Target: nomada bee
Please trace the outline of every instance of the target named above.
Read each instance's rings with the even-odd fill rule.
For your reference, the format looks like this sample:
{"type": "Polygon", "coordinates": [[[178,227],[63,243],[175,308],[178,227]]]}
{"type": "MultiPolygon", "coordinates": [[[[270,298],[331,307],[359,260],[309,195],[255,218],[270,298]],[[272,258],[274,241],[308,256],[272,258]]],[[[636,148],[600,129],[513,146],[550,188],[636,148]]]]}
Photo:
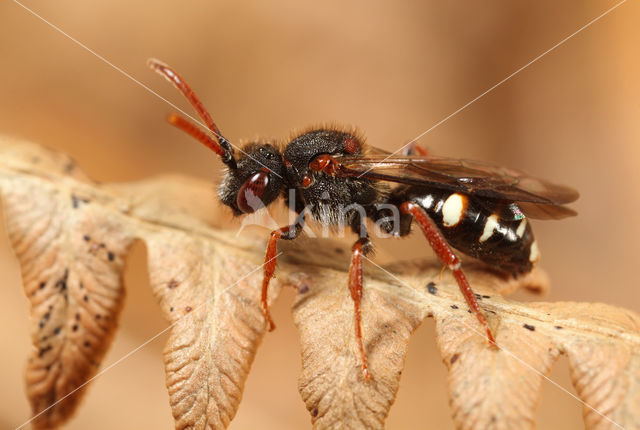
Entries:
{"type": "Polygon", "coordinates": [[[469,307],[485,331],[490,344],[495,344],[495,338],[462,269],[461,262],[453,249],[477,259],[496,270],[515,276],[530,272],[539,258],[539,251],[529,222],[529,218],[558,219],[577,214],[563,205],[578,199],[578,193],[572,189],[528,176],[518,171],[475,161],[431,156],[424,149],[412,145],[400,156],[365,145],[363,138],[355,132],[334,127],[311,128],[295,136],[282,149],[273,144],[258,141],[245,144],[237,154],[229,141],[223,137],[210,115],[187,83],[172,68],[152,58],[148,66],[170,81],[188,100],[209,129],[207,133],[189,120],[176,114],[170,115],[169,122],[198,140],[221,157],[227,168],[219,190],[220,200],[232,210],[235,216],[252,213],[282,197],[298,214],[294,224],[272,231],[266,248],[261,302],[265,318],[270,330],[274,329],[267,302],[268,287],[276,267],[277,241],[295,239],[302,232],[307,216],[328,227],[343,222],[358,236],[352,248],[348,285],[354,305],[355,335],[360,353],[363,377],[370,378],[363,341],[360,309],[363,290],[363,258],[372,248],[365,221],[369,218],[385,232],[400,237],[410,234],[412,223],[416,223],[439,258],[452,272],[469,307]]]}

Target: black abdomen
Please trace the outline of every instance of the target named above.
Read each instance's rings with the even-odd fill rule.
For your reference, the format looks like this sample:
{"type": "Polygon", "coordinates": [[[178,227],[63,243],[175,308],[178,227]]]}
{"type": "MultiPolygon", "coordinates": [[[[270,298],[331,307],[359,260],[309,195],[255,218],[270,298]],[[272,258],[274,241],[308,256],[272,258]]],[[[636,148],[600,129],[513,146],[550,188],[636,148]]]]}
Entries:
{"type": "MultiPolygon", "coordinates": [[[[400,205],[401,201],[412,201],[423,207],[436,224],[449,244],[463,253],[478,259],[495,268],[511,274],[517,274],[529,272],[538,258],[538,249],[530,226],[526,218],[515,203],[488,199],[481,199],[460,193],[454,193],[444,190],[427,190],[423,187],[407,186],[394,190],[392,200],[400,205]]],[[[401,236],[409,232],[401,230],[401,236]]]]}

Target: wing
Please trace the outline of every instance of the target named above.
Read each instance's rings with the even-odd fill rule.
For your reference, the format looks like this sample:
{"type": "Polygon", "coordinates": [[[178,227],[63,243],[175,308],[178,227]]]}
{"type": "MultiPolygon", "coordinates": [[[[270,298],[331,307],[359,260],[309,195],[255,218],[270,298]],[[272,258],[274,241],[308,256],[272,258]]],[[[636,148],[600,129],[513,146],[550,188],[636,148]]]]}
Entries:
{"type": "Polygon", "coordinates": [[[477,161],[429,156],[401,156],[389,154],[377,149],[363,158],[355,157],[337,157],[340,167],[338,174],[347,177],[362,177],[370,179],[451,190],[489,199],[518,202],[524,212],[532,218],[555,219],[576,215],[576,212],[562,205],[576,200],[579,195],[574,189],[529,176],[519,171],[477,161]]]}

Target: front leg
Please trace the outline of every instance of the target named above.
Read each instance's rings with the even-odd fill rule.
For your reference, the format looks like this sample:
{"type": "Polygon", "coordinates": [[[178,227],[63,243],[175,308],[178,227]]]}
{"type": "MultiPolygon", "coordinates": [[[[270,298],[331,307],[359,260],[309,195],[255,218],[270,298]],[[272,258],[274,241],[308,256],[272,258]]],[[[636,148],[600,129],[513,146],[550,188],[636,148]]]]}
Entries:
{"type": "Polygon", "coordinates": [[[495,340],[484,315],[480,309],[474,293],[470,285],[461,269],[461,262],[454,252],[452,248],[444,238],[436,225],[423,208],[414,202],[408,201],[400,205],[401,212],[412,215],[415,220],[421,228],[429,243],[440,259],[445,264],[450,268],[469,307],[485,330],[490,344],[495,346],[495,340]]]}
{"type": "Polygon", "coordinates": [[[267,247],[265,258],[261,302],[266,321],[269,327],[269,331],[273,331],[275,327],[270,315],[269,308],[267,300],[268,296],[268,288],[270,281],[274,274],[277,262],[277,248],[276,244],[279,239],[292,240],[299,236],[304,226],[304,211],[297,219],[295,224],[280,228],[271,232],[270,238],[267,247]]]}

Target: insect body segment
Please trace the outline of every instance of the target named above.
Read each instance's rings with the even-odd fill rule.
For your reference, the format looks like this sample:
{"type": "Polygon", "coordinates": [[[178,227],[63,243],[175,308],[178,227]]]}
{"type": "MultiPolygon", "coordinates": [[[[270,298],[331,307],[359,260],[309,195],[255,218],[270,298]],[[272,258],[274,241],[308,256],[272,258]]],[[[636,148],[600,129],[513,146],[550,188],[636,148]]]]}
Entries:
{"type": "MultiPolygon", "coordinates": [[[[530,224],[524,214],[514,219],[511,212],[517,208],[513,202],[508,206],[505,202],[493,200],[481,200],[471,195],[445,190],[431,189],[421,186],[404,186],[395,189],[390,198],[392,202],[399,205],[406,201],[410,201],[421,207],[438,227],[443,236],[451,246],[465,254],[477,259],[498,270],[515,275],[530,272],[538,258],[535,250],[536,246],[530,224]]],[[[400,235],[408,234],[406,228],[400,231],[400,235]]]]}
{"type": "Polygon", "coordinates": [[[156,60],[150,60],[150,66],[177,87],[189,100],[214,136],[210,137],[187,119],[174,115],[169,121],[220,155],[227,168],[219,190],[220,200],[237,215],[252,213],[281,197],[299,214],[294,224],[273,231],[268,242],[265,258],[261,302],[269,329],[274,327],[268,308],[268,286],[276,270],[278,240],[294,240],[302,231],[307,214],[325,226],[348,225],[358,237],[352,248],[348,285],[354,305],[354,334],[359,350],[363,378],[370,378],[361,322],[361,305],[364,281],[362,259],[372,248],[365,221],[374,221],[383,231],[399,236],[409,235],[413,222],[418,226],[441,261],[451,270],[468,305],[485,331],[490,344],[495,344],[494,336],[463,272],[461,261],[454,250],[480,260],[493,268],[514,276],[529,272],[538,259],[538,250],[528,219],[533,218],[559,219],[576,213],[563,205],[576,199],[579,195],[572,189],[530,177],[520,172],[473,161],[434,157],[415,145],[400,157],[365,145],[364,140],[354,132],[333,127],[321,127],[305,131],[291,138],[282,150],[274,143],[252,142],[240,149],[237,158],[230,142],[224,138],[208,113],[190,88],[172,68],[156,60]]]}

